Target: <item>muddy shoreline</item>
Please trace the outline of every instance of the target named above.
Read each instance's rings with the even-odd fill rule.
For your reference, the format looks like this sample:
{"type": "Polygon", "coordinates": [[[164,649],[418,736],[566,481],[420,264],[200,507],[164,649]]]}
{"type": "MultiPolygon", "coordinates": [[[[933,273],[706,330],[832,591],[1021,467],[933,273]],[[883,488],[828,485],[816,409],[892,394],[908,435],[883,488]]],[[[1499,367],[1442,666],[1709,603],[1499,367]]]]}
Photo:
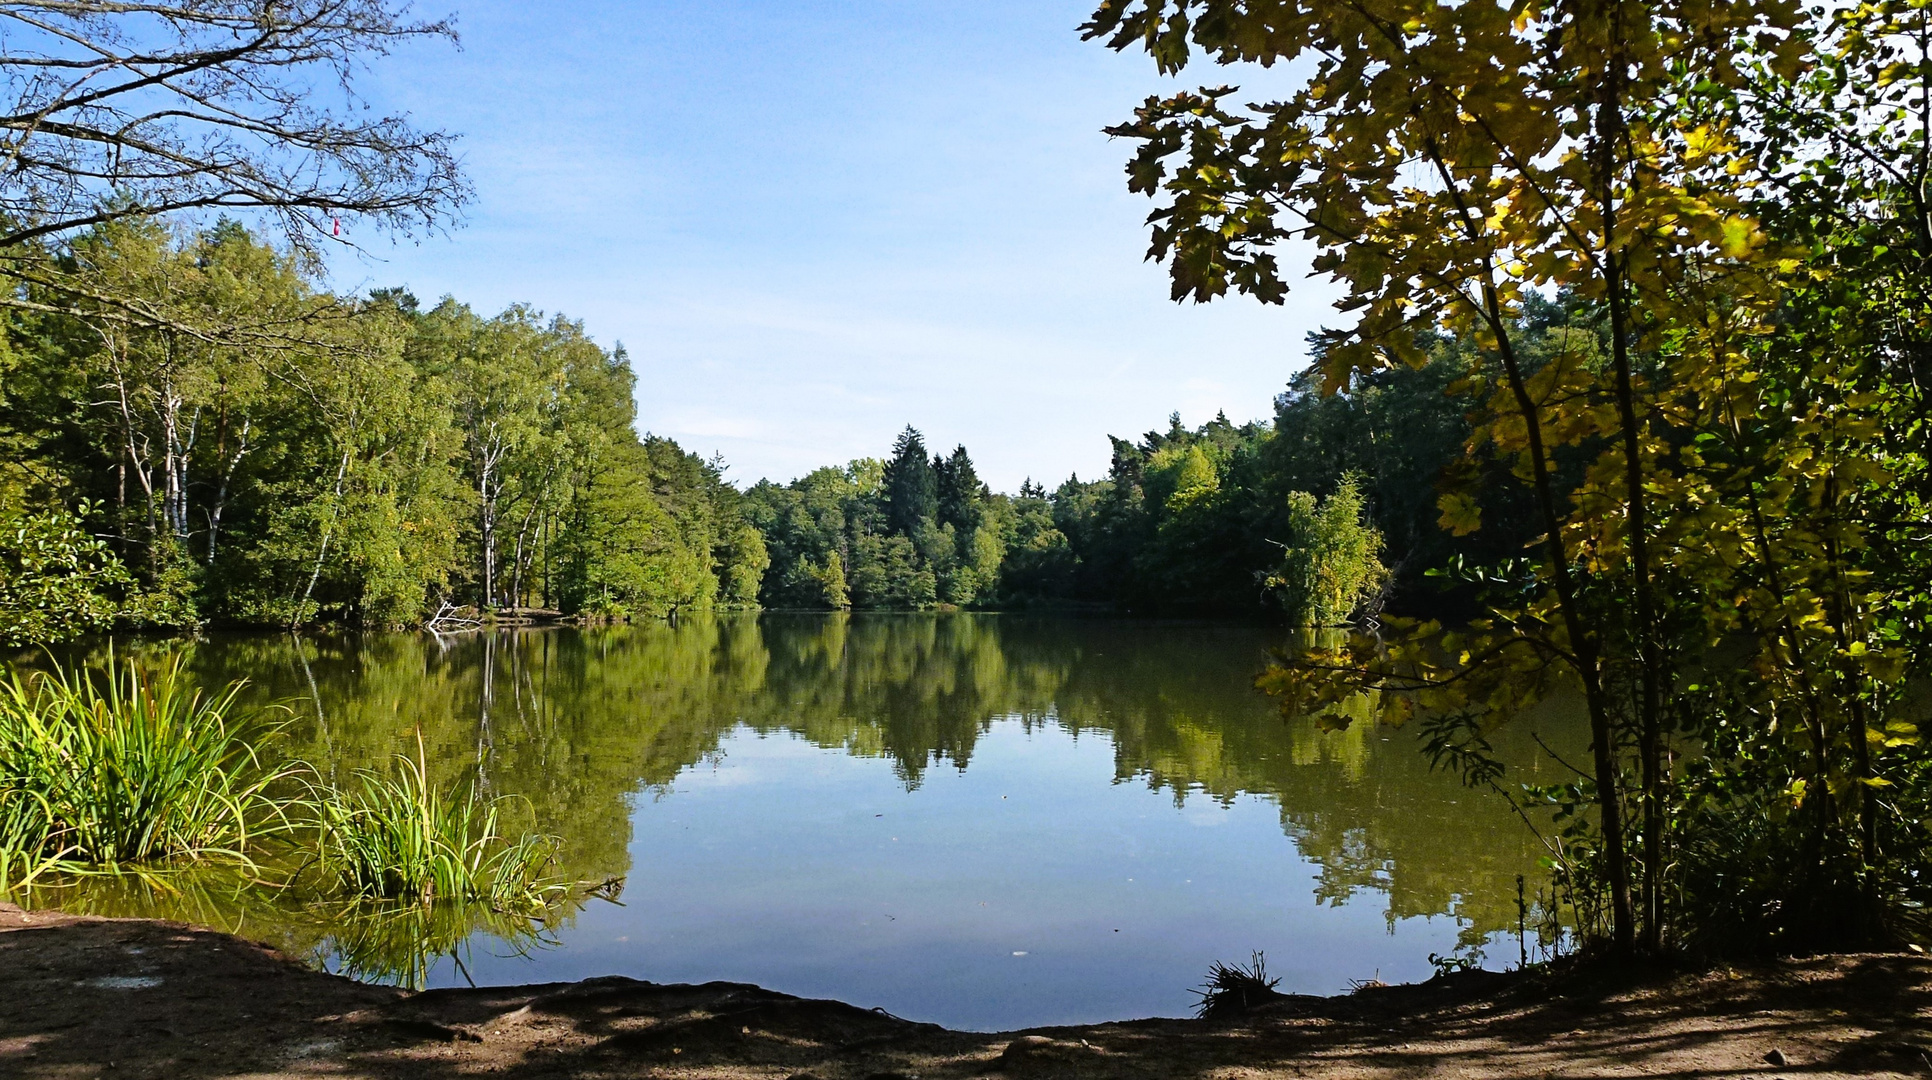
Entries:
{"type": "Polygon", "coordinates": [[[514,1077],[895,1080],[902,1077],[1439,1077],[1932,1076],[1932,960],[1910,955],[1846,955],[1699,971],[1587,970],[1557,976],[1474,974],[1332,998],[1290,997],[1234,1021],[1156,1019],[991,1034],[952,1031],[837,1002],[805,1000],[742,984],[659,985],[612,977],[576,983],[414,993],[365,985],[313,971],[263,945],[182,924],[72,916],[0,907],[0,1076],[37,1080],[80,1078],[399,1078],[514,1077]]]}

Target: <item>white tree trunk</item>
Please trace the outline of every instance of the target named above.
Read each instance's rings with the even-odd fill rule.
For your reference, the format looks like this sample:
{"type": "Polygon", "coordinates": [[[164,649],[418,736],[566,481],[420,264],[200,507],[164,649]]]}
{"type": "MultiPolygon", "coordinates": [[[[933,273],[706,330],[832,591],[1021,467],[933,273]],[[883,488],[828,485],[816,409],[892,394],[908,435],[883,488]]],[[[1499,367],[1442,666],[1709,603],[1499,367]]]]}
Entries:
{"type": "Polygon", "coordinates": [[[224,464],[219,479],[216,494],[207,512],[209,525],[207,543],[207,563],[212,566],[217,556],[217,543],[223,515],[233,479],[243,458],[248,453],[252,421],[244,417],[237,448],[224,464]]]}
{"type": "Polygon", "coordinates": [[[347,466],[352,452],[345,449],[340,460],[335,480],[331,509],[311,575],[301,597],[301,601],[291,612],[291,627],[299,623],[301,614],[309,602],[324,565],[334,530],[339,517],[347,466]]]}

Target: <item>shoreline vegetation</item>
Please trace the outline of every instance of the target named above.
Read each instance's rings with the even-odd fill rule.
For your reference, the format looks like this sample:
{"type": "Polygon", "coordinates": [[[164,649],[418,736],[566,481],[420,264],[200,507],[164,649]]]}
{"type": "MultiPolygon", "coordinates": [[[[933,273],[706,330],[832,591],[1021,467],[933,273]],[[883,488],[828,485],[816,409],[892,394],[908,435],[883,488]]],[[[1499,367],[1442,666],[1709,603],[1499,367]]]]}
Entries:
{"type": "MultiPolygon", "coordinates": [[[[1262,424],[1215,420],[1114,441],[1107,477],[992,493],[963,446],[935,454],[909,426],[885,455],[742,489],[713,461],[636,428],[638,382],[627,355],[571,320],[518,305],[492,316],[395,288],[343,295],[326,288],[319,251],[350,221],[434,231],[469,197],[449,135],[357,110],[350,77],[403,42],[454,36],[384,0],[291,0],[281,4],[35,5],[0,47],[18,101],[0,216],[0,645],[37,646],[115,628],[477,625],[542,617],[651,618],[729,607],[938,608],[1077,602],[1139,613],[1273,610],[1290,631],[1257,687],[1323,729],[1412,726],[1432,763],[1520,812],[1554,816],[1548,864],[1558,938],[1612,964],[1916,948],[1932,941],[1932,694],[1932,6],[1913,0],[1807,7],[1783,1],[1248,6],[1211,0],[1106,0],[1081,34],[1206,85],[1156,94],[1107,133],[1132,144],[1128,188],[1151,199],[1150,249],[1179,299],[1280,301],[1303,266],[1341,286],[1346,325],[1309,334],[1309,361],[1262,424]],[[1501,727],[1564,695],[1583,703],[1590,743],[1555,782],[1519,784],[1493,751],[1501,727]],[[1264,103],[1225,81],[1252,64],[1290,73],[1264,103]]],[[[273,871],[258,849],[308,838],[322,899],[376,921],[364,970],[420,981],[422,943],[461,941],[479,911],[537,933],[556,893],[514,807],[428,787],[421,764],[331,787],[256,757],[257,742],[219,716],[233,690],[180,688],[143,668],[17,677],[0,713],[0,843],[12,878],[97,874],[144,885],[181,861],[273,871]]],[[[286,998],[314,1058],[346,1053],[365,1017],[403,999],[477,1012],[372,1021],[447,1072],[500,1031],[573,1050],[639,1054],[675,1070],[686,1047],[795,1038],[796,1000],[759,996],[590,1005],[609,985],[502,998],[350,988],[206,934],[18,915],[3,944],[22,958],[84,939],[115,959],[72,985],[72,956],[7,1014],[22,1032],[0,1054],[175,1054],[102,997],[164,986],[136,957],[180,939],[344,1006],[323,1017],[286,998]],[[53,1023],[84,1006],[96,1044],[75,1048],[53,1023]]],[[[1646,1054],[1680,1072],[1816,1062],[1871,1072],[1871,1034],[1922,1068],[1923,962],[1902,955],[1761,966],[1741,999],[1713,972],[1681,998],[1597,997],[1599,1016],[1559,1026],[1560,1004],[1474,1005],[1470,1040],[1413,1034],[1422,1063],[1380,1034],[1337,1043],[1339,1076],[1442,1061],[1446,1072],[1574,1063],[1519,1054],[1522,1034],[1612,1037],[1585,1065],[1646,1054]],[[1812,1003],[1796,1022],[1812,1042],[1761,1050],[1752,996],[1814,992],[1868,1011],[1855,1025],[1812,1003]]],[[[810,1036],[868,1063],[815,1063],[835,1075],[892,1075],[899,1027],[838,1006],[806,1022],[810,1036]]],[[[1138,1037],[1128,1029],[998,1050],[1001,1069],[1079,1072],[1138,1037]]],[[[992,1047],[939,1033],[921,1072],[989,1065],[992,1047]]],[[[1233,1053],[1156,1024],[1147,1054],[1233,1053]]],[[[1287,1055],[1324,1036],[1255,1041],[1287,1055]]],[[[145,1022],[181,1025],[170,995],[145,1022]]]]}
{"type": "Polygon", "coordinates": [[[635,433],[637,380],[624,347],[601,348],[579,323],[516,306],[486,319],[450,297],[429,308],[400,288],[347,298],[325,292],[294,256],[232,220],[189,232],[144,219],[102,226],[72,241],[71,272],[158,290],[217,325],[265,303],[306,310],[335,336],[284,349],[231,348],[194,342],[177,329],[104,327],[88,313],[0,311],[0,441],[11,451],[0,467],[0,645],[34,645],[110,629],[429,627],[653,618],[712,609],[1003,610],[1074,608],[1337,623],[1357,607],[1456,610],[1425,577],[1452,556],[1480,560],[1520,540],[1504,525],[1477,537],[1455,537],[1437,522],[1430,479],[1463,453],[1469,402],[1446,394],[1454,362],[1324,399],[1305,378],[1282,395],[1271,423],[1181,425],[1114,444],[1107,476],[1000,494],[981,481],[966,446],[935,455],[909,426],[885,455],[820,469],[787,483],[730,484],[722,459],[702,460],[666,438],[635,433]],[[1317,598],[1316,566],[1342,574],[1317,598]],[[1399,426],[1407,433],[1391,447],[1373,433],[1399,426]]]}
{"type": "Polygon", "coordinates": [[[521,829],[506,836],[507,821],[523,819],[510,799],[440,791],[430,780],[420,733],[414,757],[400,753],[387,771],[362,770],[331,784],[304,761],[272,758],[285,724],[235,713],[242,682],[208,695],[193,684],[178,654],[155,668],[110,657],[104,670],[50,668],[0,681],[0,895],[59,904],[64,893],[101,882],[173,896],[200,889],[254,906],[286,909],[327,924],[336,964],[363,977],[420,985],[429,964],[457,955],[474,932],[485,929],[510,946],[540,937],[544,925],[580,905],[590,888],[553,877],[557,839],[521,829]]]}

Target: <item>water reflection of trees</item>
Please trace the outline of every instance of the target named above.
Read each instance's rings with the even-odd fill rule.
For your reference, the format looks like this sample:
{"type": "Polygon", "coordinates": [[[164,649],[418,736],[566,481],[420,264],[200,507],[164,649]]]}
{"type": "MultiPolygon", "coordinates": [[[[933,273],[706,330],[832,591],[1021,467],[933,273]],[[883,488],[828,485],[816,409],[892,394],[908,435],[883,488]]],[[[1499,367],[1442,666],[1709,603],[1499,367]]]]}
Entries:
{"type": "Polygon", "coordinates": [[[448,958],[461,975],[478,952],[500,956],[527,955],[552,946],[598,892],[572,891],[540,912],[495,911],[483,903],[444,903],[344,901],[317,891],[298,859],[269,856],[259,867],[269,880],[226,864],[152,869],[139,873],[44,876],[32,886],[0,894],[0,898],[32,908],[57,908],[75,914],[181,921],[217,929],[275,947],[284,953],[360,980],[422,989],[436,965],[448,958]]]}
{"type": "MultiPolygon", "coordinates": [[[[933,767],[967,767],[979,737],[1002,718],[1108,737],[1114,745],[1116,778],[1170,793],[1176,801],[1258,795],[1278,804],[1284,831],[1321,870],[1317,898],[1336,902],[1368,889],[1385,894],[1389,918],[1453,912],[1479,931],[1514,925],[1515,875],[1534,872],[1539,847],[1501,800],[1431,772],[1410,735],[1359,725],[1338,734],[1283,720],[1249,686],[1274,636],[1266,630],[1002,616],[771,614],[595,629],[479,634],[447,639],[405,635],[212,638],[195,647],[195,662],[208,678],[249,677],[259,698],[289,701],[297,717],[290,749],[337,775],[383,764],[421,730],[438,780],[520,797],[533,826],[564,838],[565,871],[587,881],[626,873],[631,801],[665,789],[686,768],[716,756],[726,735],[740,725],[888,761],[909,788],[933,767]]],[[[1549,770],[1521,731],[1498,747],[1527,770],[1549,770]]]]}
{"type": "MultiPolygon", "coordinates": [[[[1261,795],[1278,804],[1284,831],[1320,869],[1316,898],[1334,904],[1370,888],[1386,895],[1389,919],[1448,913],[1465,919],[1478,931],[1515,925],[1515,876],[1525,874],[1535,889],[1542,846],[1509,806],[1493,792],[1464,790],[1454,778],[1432,771],[1413,734],[1361,723],[1339,732],[1323,732],[1312,721],[1286,722],[1248,688],[1260,658],[1252,636],[1238,631],[1193,631],[1182,647],[1141,644],[1130,628],[1090,636],[1086,654],[1056,698],[1058,722],[1072,730],[1102,730],[1115,741],[1117,777],[1172,792],[1177,802],[1199,796],[1227,802],[1243,794],[1261,795]]],[[[1551,765],[1525,727],[1504,729],[1496,750],[1515,767],[1510,781],[1548,782],[1551,765]]],[[[1542,721],[1545,737],[1565,741],[1568,728],[1555,716],[1542,721]]]]}

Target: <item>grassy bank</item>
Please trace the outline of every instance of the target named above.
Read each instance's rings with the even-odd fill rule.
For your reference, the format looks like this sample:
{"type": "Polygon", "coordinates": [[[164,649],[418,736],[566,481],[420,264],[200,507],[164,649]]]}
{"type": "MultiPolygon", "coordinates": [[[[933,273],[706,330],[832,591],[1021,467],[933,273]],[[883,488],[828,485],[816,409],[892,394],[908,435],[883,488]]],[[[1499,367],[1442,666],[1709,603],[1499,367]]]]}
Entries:
{"type": "Polygon", "coordinates": [[[13,672],[0,681],[0,893],[38,905],[138,914],[149,894],[196,898],[219,925],[283,926],[288,940],[307,937],[345,969],[386,981],[419,984],[434,957],[453,953],[479,929],[520,947],[536,940],[574,890],[553,875],[555,840],[533,832],[506,836],[504,800],[484,798],[476,789],[442,792],[431,783],[420,742],[415,756],[397,755],[389,772],[357,771],[340,787],[322,783],[305,763],[275,756],[286,725],[275,709],[241,710],[239,682],[211,692],[194,685],[177,661],[154,667],[112,660],[107,668],[13,672]]]}

